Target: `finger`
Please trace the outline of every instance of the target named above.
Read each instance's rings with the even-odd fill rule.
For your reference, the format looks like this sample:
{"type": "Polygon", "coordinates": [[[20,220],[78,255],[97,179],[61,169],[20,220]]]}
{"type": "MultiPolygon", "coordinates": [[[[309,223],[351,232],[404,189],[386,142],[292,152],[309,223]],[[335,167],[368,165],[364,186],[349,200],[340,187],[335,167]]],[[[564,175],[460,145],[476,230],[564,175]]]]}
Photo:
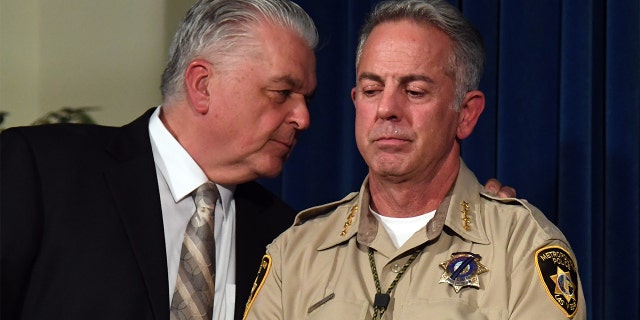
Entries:
{"type": "Polygon", "coordinates": [[[500,188],[500,189],[497,193],[498,196],[502,198],[515,198],[516,196],[516,190],[513,188],[508,186],[504,186],[500,188]]]}
{"type": "Polygon", "coordinates": [[[491,178],[485,184],[485,188],[490,192],[494,194],[498,194],[502,186],[502,185],[497,179],[491,178]]]}

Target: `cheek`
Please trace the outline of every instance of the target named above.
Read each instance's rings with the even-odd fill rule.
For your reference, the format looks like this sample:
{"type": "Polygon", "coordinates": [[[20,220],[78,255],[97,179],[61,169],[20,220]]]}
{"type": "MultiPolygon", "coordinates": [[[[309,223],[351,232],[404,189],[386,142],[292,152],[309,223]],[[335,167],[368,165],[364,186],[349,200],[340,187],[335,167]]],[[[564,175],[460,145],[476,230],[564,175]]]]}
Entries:
{"type": "Polygon", "coordinates": [[[248,153],[257,152],[265,147],[271,139],[280,140],[286,140],[290,137],[291,132],[287,130],[287,126],[282,124],[285,122],[285,117],[282,113],[272,110],[268,111],[262,110],[256,110],[246,116],[242,123],[237,126],[243,128],[237,133],[243,136],[243,144],[247,150],[248,153]]]}
{"type": "Polygon", "coordinates": [[[255,131],[266,132],[273,132],[277,130],[285,120],[286,114],[276,109],[270,109],[260,108],[262,109],[257,109],[252,112],[244,119],[251,119],[246,121],[250,127],[253,127],[255,131]]]}
{"type": "Polygon", "coordinates": [[[438,149],[448,149],[455,139],[457,127],[457,117],[450,115],[437,114],[430,118],[419,128],[417,130],[422,133],[423,139],[425,140],[424,147],[431,150],[438,149]]]}
{"type": "Polygon", "coordinates": [[[354,126],[356,145],[361,154],[366,154],[368,149],[370,151],[369,147],[371,143],[369,140],[369,136],[373,126],[374,126],[376,117],[372,117],[371,113],[367,112],[363,112],[356,109],[355,128],[354,126]]]}
{"type": "Polygon", "coordinates": [[[374,107],[371,106],[361,105],[355,109],[355,120],[356,128],[361,127],[359,128],[364,128],[372,126],[375,122],[377,117],[376,116],[376,112],[374,107]]]}
{"type": "Polygon", "coordinates": [[[355,129],[356,142],[360,143],[364,141],[359,141],[362,139],[367,135],[369,124],[368,126],[369,121],[367,119],[366,114],[363,114],[363,113],[356,110],[355,125],[354,129],[355,129]]]}
{"type": "Polygon", "coordinates": [[[425,123],[426,127],[430,128],[439,133],[444,135],[457,130],[458,122],[458,113],[452,110],[447,107],[443,107],[443,109],[435,112],[431,112],[425,115],[423,123],[425,123]]]}

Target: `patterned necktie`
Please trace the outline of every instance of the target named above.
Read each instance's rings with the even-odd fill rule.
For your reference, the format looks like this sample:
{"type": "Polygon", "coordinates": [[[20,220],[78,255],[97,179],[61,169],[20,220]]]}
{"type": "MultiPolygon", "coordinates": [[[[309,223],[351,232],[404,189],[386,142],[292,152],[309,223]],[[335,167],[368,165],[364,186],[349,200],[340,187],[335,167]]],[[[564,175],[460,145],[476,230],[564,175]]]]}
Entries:
{"type": "Polygon", "coordinates": [[[193,194],[196,207],[196,211],[188,223],[183,242],[177,280],[171,306],[171,320],[194,319],[212,320],[215,276],[215,252],[214,229],[214,213],[216,201],[218,197],[218,191],[214,183],[208,182],[199,187],[193,194]]]}

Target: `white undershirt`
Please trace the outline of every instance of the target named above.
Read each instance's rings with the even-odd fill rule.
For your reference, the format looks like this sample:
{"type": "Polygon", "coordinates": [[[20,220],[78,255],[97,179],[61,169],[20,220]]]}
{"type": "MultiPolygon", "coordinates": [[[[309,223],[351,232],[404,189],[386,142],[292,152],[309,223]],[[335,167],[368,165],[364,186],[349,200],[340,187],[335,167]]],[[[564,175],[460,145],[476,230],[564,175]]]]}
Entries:
{"type": "MultiPolygon", "coordinates": [[[[195,205],[190,193],[202,184],[208,181],[206,175],[193,159],[171,134],[160,120],[159,115],[161,108],[159,106],[150,118],[149,129],[153,154],[158,178],[165,237],[167,260],[169,291],[168,305],[170,306],[174,291],[178,270],[183,239],[187,224],[195,210],[195,205]]],[[[236,252],[235,232],[236,228],[235,207],[233,196],[235,186],[224,186],[216,184],[220,194],[215,211],[215,224],[214,228],[216,249],[216,270],[213,319],[233,319],[235,307],[236,252]]]]}
{"type": "Polygon", "coordinates": [[[371,213],[378,219],[385,228],[387,232],[390,236],[396,248],[400,248],[409,238],[428,223],[434,216],[436,211],[435,210],[415,217],[400,218],[383,216],[379,214],[370,208],[371,213]]]}

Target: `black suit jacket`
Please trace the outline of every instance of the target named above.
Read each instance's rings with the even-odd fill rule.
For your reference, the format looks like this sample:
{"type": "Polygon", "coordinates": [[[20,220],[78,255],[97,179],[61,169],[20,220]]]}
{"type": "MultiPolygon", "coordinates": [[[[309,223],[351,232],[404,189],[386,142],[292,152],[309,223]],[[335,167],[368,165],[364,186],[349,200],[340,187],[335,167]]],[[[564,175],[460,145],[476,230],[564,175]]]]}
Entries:
{"type": "MultiPolygon", "coordinates": [[[[140,118],[121,128],[88,125],[52,125],[6,129],[0,136],[0,277],[1,315],[3,320],[22,319],[169,319],[169,300],[167,266],[162,217],[157,180],[148,131],[148,121],[153,108],[140,118]]],[[[293,222],[295,211],[256,182],[238,185],[235,193],[237,220],[237,275],[236,318],[240,319],[266,245],[293,222]]]]}

